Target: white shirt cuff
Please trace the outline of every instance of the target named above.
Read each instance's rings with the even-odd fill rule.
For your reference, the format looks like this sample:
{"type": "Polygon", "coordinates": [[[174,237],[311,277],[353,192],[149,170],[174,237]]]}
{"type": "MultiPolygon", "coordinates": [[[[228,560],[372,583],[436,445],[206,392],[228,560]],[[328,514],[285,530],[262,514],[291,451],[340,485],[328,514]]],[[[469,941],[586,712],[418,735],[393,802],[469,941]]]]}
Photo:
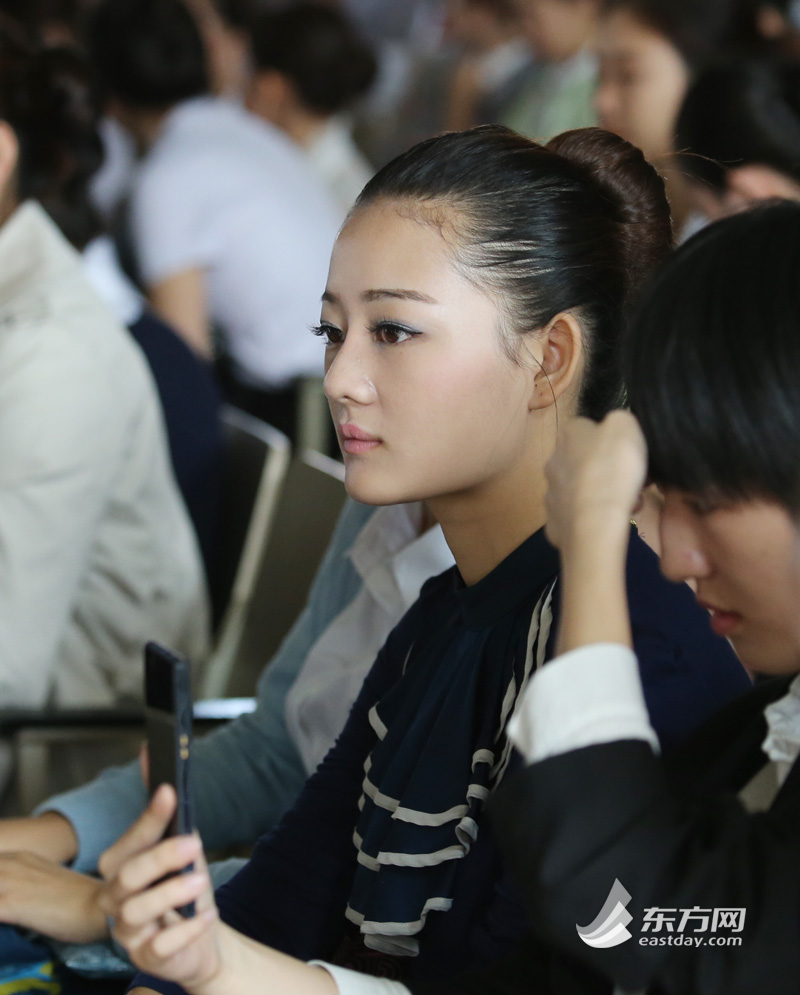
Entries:
{"type": "Polygon", "coordinates": [[[530,763],[583,747],[627,739],[640,739],[650,743],[656,753],[659,748],[658,739],[650,723],[641,685],[636,656],[628,647],[610,643],[598,643],[573,650],[548,663],[535,673],[508,728],[511,740],[530,763]]]}
{"type": "Polygon", "coordinates": [[[319,961],[310,961],[310,966],[321,967],[329,973],[337,986],[340,995],[410,995],[409,989],[398,982],[374,977],[319,961]]]}

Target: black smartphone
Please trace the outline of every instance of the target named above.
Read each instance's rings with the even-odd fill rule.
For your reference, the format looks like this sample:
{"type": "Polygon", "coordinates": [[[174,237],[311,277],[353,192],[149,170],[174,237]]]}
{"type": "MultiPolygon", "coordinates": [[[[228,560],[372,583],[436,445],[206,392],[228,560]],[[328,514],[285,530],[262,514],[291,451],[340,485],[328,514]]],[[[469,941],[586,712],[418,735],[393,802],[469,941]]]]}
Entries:
{"type": "MultiPolygon", "coordinates": [[[[193,825],[189,788],[192,724],[191,667],[188,660],[155,642],[149,642],[145,648],[145,715],[149,765],[149,788],[151,797],[162,783],[172,784],[177,796],[176,810],[164,837],[192,833],[193,825]]],[[[190,917],[195,914],[194,902],[176,910],[183,916],[190,917]]],[[[189,865],[183,872],[190,872],[194,865],[189,865]]]]}

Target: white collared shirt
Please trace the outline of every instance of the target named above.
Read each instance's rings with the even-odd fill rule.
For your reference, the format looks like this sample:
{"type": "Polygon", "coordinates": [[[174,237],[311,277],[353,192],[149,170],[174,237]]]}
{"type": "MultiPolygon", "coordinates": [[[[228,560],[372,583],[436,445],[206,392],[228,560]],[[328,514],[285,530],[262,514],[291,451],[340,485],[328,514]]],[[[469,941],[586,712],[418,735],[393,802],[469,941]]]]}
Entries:
{"type": "Polygon", "coordinates": [[[424,581],[453,566],[454,560],[438,524],[419,535],[422,512],[421,504],[386,506],[371,516],[352,545],[349,555],[355,569],[363,581],[363,587],[355,598],[333,621],[313,646],[287,698],[286,715],[287,727],[309,773],[314,771],[340,732],[366,675],[388,634],[416,600],[424,581]]]}

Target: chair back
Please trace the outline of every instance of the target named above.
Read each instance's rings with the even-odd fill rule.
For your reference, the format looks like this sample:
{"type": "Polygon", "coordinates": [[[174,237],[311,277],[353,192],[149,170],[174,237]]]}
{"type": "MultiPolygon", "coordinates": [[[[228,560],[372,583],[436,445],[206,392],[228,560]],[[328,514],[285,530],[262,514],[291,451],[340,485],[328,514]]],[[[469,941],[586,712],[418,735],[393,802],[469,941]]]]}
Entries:
{"type": "Polygon", "coordinates": [[[292,461],[287,471],[247,607],[238,617],[238,631],[230,635],[221,633],[202,687],[202,697],[210,698],[253,695],[259,676],[304,607],[312,581],[329,543],[346,496],[343,484],[344,470],[342,464],[316,452],[306,451],[292,461]]]}
{"type": "Polygon", "coordinates": [[[290,461],[291,445],[285,435],[258,419],[230,406],[225,406],[221,414],[225,439],[225,463],[218,531],[215,542],[214,568],[209,582],[214,630],[218,642],[225,626],[252,594],[252,588],[274,513],[280,488],[290,461]]]}

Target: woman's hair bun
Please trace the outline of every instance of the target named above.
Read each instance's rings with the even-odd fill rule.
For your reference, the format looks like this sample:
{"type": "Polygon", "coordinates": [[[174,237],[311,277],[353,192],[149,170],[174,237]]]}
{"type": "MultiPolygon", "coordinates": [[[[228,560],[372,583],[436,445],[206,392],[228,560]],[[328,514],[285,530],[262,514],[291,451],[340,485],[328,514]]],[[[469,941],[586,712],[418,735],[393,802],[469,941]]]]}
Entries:
{"type": "Polygon", "coordinates": [[[635,293],[649,274],[671,251],[673,240],[672,223],[663,179],[639,148],[616,135],[601,128],[593,127],[568,131],[550,140],[545,147],[569,161],[591,180],[599,191],[613,206],[618,222],[619,250],[629,276],[629,293],[635,293]]]}

